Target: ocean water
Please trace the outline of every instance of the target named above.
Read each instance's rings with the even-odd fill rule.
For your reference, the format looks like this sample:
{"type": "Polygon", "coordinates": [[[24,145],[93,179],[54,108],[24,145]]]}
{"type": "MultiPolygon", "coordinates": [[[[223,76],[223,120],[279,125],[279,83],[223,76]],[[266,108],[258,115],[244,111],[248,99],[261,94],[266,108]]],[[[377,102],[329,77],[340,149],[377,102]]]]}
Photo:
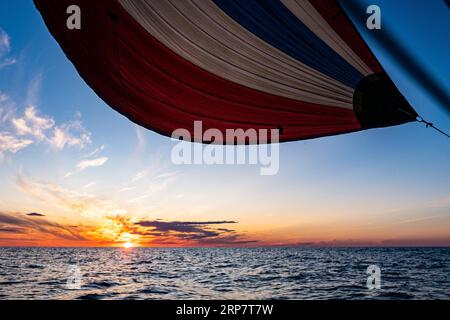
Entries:
{"type": "Polygon", "coordinates": [[[145,248],[120,249],[116,248],[0,248],[0,299],[450,299],[450,248],[166,248],[162,249],[145,248]],[[371,264],[380,267],[380,289],[368,290],[367,285],[367,269],[371,264]]]}

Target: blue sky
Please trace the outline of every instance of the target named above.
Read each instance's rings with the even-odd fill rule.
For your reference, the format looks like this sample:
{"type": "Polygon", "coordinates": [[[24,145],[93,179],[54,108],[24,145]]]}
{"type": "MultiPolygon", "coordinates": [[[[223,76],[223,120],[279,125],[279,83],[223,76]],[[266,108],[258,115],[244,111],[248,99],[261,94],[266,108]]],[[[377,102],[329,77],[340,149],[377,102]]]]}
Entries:
{"type": "MultiPolygon", "coordinates": [[[[97,218],[96,212],[103,210],[132,217],[148,217],[169,220],[234,220],[239,222],[237,229],[249,237],[275,243],[292,243],[305,241],[354,242],[423,239],[444,239],[450,245],[450,140],[416,123],[325,138],[282,144],[280,150],[280,170],[276,176],[260,176],[258,166],[174,166],[170,160],[170,151],[174,144],[170,139],[139,127],[107,106],[82,80],[48,31],[31,1],[21,0],[2,0],[0,4],[0,27],[10,40],[9,48],[0,53],[0,63],[9,61],[10,65],[0,67],[0,93],[6,97],[0,106],[13,112],[15,118],[21,118],[29,105],[34,105],[38,116],[64,129],[67,136],[77,139],[72,146],[55,147],[50,140],[37,140],[15,153],[5,153],[0,160],[0,212],[18,212],[43,211],[54,220],[81,222],[97,218]],[[102,165],[80,168],[81,161],[104,159],[102,165]],[[85,211],[66,205],[78,202],[90,207],[85,211]]],[[[364,0],[368,4],[378,4],[382,11],[382,26],[427,70],[446,91],[450,92],[450,34],[450,11],[441,0],[425,1],[398,1],[364,0]]],[[[432,99],[385,50],[372,40],[368,30],[361,28],[361,33],[398,87],[419,114],[443,129],[450,130],[450,118],[442,106],[432,99]]],[[[48,139],[55,133],[49,130],[48,139]]]]}

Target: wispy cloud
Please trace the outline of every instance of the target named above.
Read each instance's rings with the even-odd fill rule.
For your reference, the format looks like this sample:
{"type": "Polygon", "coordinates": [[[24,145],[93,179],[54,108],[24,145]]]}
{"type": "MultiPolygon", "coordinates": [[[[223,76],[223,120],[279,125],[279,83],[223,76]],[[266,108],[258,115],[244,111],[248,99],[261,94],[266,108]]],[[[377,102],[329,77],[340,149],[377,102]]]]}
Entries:
{"type": "Polygon", "coordinates": [[[9,153],[14,154],[32,144],[33,144],[33,140],[26,138],[18,136],[15,132],[11,132],[7,131],[11,126],[10,120],[11,120],[14,114],[14,108],[15,104],[11,101],[8,95],[0,91],[0,129],[1,127],[0,136],[0,160],[2,160],[5,155],[9,153]]]}
{"type": "MultiPolygon", "coordinates": [[[[83,171],[88,168],[93,167],[99,167],[104,165],[109,159],[108,157],[102,156],[104,157],[100,157],[93,159],[88,159],[79,161],[76,166],[76,172],[79,172],[83,171]]],[[[97,148],[93,151],[86,155],[82,156],[82,158],[93,156],[97,154],[104,149],[104,145],[100,146],[102,147],[97,148]]],[[[67,178],[73,175],[75,172],[67,172],[64,176],[64,178],[67,178]]]]}
{"type": "Polygon", "coordinates": [[[92,187],[96,185],[98,183],[95,181],[91,181],[93,182],[90,182],[84,185],[83,188],[83,189],[87,189],[92,187]]]}
{"type": "Polygon", "coordinates": [[[24,114],[20,117],[15,117],[10,120],[15,130],[16,135],[28,137],[38,142],[42,141],[58,150],[62,150],[66,147],[77,147],[80,149],[91,143],[90,133],[86,131],[81,122],[78,118],[72,121],[58,125],[52,117],[39,115],[36,106],[30,106],[25,109],[24,114]]]}
{"type": "Polygon", "coordinates": [[[138,171],[132,176],[129,182],[116,191],[119,192],[125,192],[135,190],[134,196],[125,200],[129,203],[135,203],[154,196],[160,193],[174,183],[178,179],[179,171],[173,171],[169,166],[161,164],[161,158],[157,155],[150,160],[153,160],[145,168],[138,171]]]}
{"type": "Polygon", "coordinates": [[[118,192],[125,192],[129,191],[134,190],[138,187],[134,186],[130,186],[132,187],[124,187],[118,190],[118,192]]]}
{"type": "MultiPolygon", "coordinates": [[[[177,176],[177,172],[169,172],[158,175],[152,177],[148,177],[148,173],[145,171],[143,171],[134,176],[133,180],[131,181],[136,182],[144,178],[147,178],[144,185],[141,189],[143,193],[137,195],[133,198],[128,199],[127,202],[134,203],[142,200],[156,195],[167,188],[176,181],[177,176]]],[[[125,187],[118,191],[121,192],[131,190],[132,187],[125,187]]]]}
{"type": "Polygon", "coordinates": [[[6,93],[0,91],[0,125],[4,128],[11,125],[10,122],[14,115],[15,109],[15,104],[6,93]]]}
{"type": "Polygon", "coordinates": [[[55,206],[62,209],[80,214],[84,217],[97,218],[113,215],[121,215],[126,214],[126,210],[121,208],[111,201],[107,199],[100,198],[91,193],[72,190],[54,183],[45,183],[31,180],[19,172],[17,175],[16,183],[19,189],[27,195],[44,203],[50,203],[55,206]]]}
{"type": "Polygon", "coordinates": [[[15,153],[16,153],[20,150],[25,148],[33,143],[33,141],[28,139],[25,139],[17,138],[7,132],[0,132],[0,159],[2,159],[5,153],[9,152],[14,154],[15,153]]]}
{"type": "Polygon", "coordinates": [[[0,103],[2,103],[8,100],[10,98],[5,94],[0,92],[0,103]]]}
{"type": "Polygon", "coordinates": [[[32,215],[28,214],[26,215],[15,213],[8,213],[0,212],[0,232],[14,233],[19,234],[46,234],[58,238],[68,240],[86,240],[80,233],[78,229],[63,225],[41,218],[44,215],[32,215]],[[39,216],[39,220],[35,218],[39,216]]]}
{"type": "MultiPolygon", "coordinates": [[[[81,149],[91,143],[91,133],[84,128],[79,114],[74,120],[56,125],[56,121],[52,117],[40,114],[36,106],[31,105],[25,108],[22,114],[16,115],[16,104],[5,94],[0,92],[0,124],[3,130],[0,133],[0,158],[9,153],[14,154],[32,144],[37,143],[43,143],[51,147],[56,150],[62,150],[68,147],[74,147],[81,149]]],[[[28,99],[33,100],[37,99],[32,89],[28,99]]]]}
{"type": "Polygon", "coordinates": [[[446,213],[448,214],[430,215],[423,216],[411,218],[399,221],[393,224],[401,224],[414,223],[421,222],[429,220],[437,219],[446,218],[450,217],[450,213],[446,213]]]}
{"type": "Polygon", "coordinates": [[[101,145],[101,146],[86,154],[81,157],[83,158],[90,158],[96,155],[105,149],[105,145],[101,145]]]}
{"type": "Polygon", "coordinates": [[[2,69],[11,65],[15,64],[17,62],[16,59],[12,58],[7,58],[1,61],[0,62],[0,69],[2,69]]]}
{"type": "Polygon", "coordinates": [[[91,167],[99,167],[103,165],[107,162],[109,158],[107,157],[101,157],[99,158],[93,159],[80,161],[77,165],[76,167],[78,171],[81,171],[91,167]]]}
{"type": "Polygon", "coordinates": [[[4,30],[0,28],[0,56],[5,54],[10,52],[10,38],[9,36],[4,30]]]}
{"type": "Polygon", "coordinates": [[[141,171],[137,173],[132,177],[131,182],[136,182],[140,180],[148,175],[148,172],[146,170],[142,170],[144,171],[141,171]]]}
{"type": "Polygon", "coordinates": [[[437,199],[433,201],[430,205],[431,208],[436,208],[449,207],[450,205],[450,196],[448,196],[446,197],[437,199]]]}
{"type": "Polygon", "coordinates": [[[86,130],[83,125],[81,119],[81,114],[77,113],[74,119],[67,122],[60,123],[56,123],[53,117],[40,114],[37,104],[39,100],[39,93],[42,81],[42,73],[37,73],[32,79],[28,85],[24,109],[20,108],[18,104],[10,98],[8,94],[0,91],[0,118],[1,134],[0,159],[9,153],[14,154],[32,144],[38,144],[42,143],[56,150],[62,150],[68,147],[74,147],[81,149],[92,143],[91,138],[91,133],[86,130]]]}
{"type": "Polygon", "coordinates": [[[137,139],[136,153],[140,153],[144,151],[146,147],[146,140],[144,135],[143,130],[140,126],[136,125],[135,126],[135,132],[137,139]]]}
{"type": "Polygon", "coordinates": [[[40,93],[42,85],[43,79],[43,72],[39,70],[31,79],[31,80],[28,85],[26,92],[26,97],[25,104],[28,105],[37,105],[39,101],[40,93]]]}
{"type": "Polygon", "coordinates": [[[91,143],[90,133],[85,130],[80,121],[76,121],[63,124],[54,128],[53,135],[49,138],[48,143],[52,146],[58,150],[63,150],[66,146],[73,147],[77,147],[80,149],[91,143]]]}
{"type": "Polygon", "coordinates": [[[12,57],[8,57],[9,54],[11,49],[11,41],[9,36],[4,30],[0,28],[0,70],[8,66],[12,65],[16,63],[16,59],[12,57]]]}
{"type": "Polygon", "coordinates": [[[11,121],[18,136],[30,136],[35,138],[39,141],[45,140],[46,136],[45,132],[53,127],[55,123],[53,119],[49,117],[43,117],[38,115],[35,106],[30,106],[26,108],[23,116],[18,118],[13,118],[11,121]]]}

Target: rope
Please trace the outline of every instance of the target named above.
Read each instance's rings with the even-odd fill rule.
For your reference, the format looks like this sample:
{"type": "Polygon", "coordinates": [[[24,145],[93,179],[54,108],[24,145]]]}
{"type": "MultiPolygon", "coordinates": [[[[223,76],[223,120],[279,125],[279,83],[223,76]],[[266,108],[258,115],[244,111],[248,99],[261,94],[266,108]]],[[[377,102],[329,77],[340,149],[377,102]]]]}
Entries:
{"type": "Polygon", "coordinates": [[[432,123],[425,120],[420,116],[415,116],[408,112],[400,108],[398,108],[399,111],[404,113],[406,114],[416,121],[420,123],[424,123],[426,127],[427,128],[431,127],[432,128],[438,132],[449,138],[450,138],[450,135],[442,130],[438,128],[432,123]]]}
{"type": "Polygon", "coordinates": [[[450,135],[442,130],[433,125],[434,124],[425,120],[420,116],[419,115],[416,119],[416,121],[420,123],[424,123],[427,129],[428,128],[430,127],[434,129],[438,132],[449,138],[450,138],[450,135]]]}

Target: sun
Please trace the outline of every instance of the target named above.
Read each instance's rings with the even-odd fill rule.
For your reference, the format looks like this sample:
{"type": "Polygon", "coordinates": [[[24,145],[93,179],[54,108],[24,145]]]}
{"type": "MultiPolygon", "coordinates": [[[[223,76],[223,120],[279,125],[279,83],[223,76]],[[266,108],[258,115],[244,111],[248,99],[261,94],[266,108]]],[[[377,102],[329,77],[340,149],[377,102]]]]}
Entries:
{"type": "Polygon", "coordinates": [[[134,244],[130,242],[125,242],[124,244],[123,242],[123,247],[127,249],[130,248],[134,247],[134,244]]]}
{"type": "Polygon", "coordinates": [[[140,241],[139,240],[139,236],[137,235],[131,234],[127,232],[123,232],[116,238],[116,242],[120,243],[123,248],[127,249],[139,246],[140,241]]]}

